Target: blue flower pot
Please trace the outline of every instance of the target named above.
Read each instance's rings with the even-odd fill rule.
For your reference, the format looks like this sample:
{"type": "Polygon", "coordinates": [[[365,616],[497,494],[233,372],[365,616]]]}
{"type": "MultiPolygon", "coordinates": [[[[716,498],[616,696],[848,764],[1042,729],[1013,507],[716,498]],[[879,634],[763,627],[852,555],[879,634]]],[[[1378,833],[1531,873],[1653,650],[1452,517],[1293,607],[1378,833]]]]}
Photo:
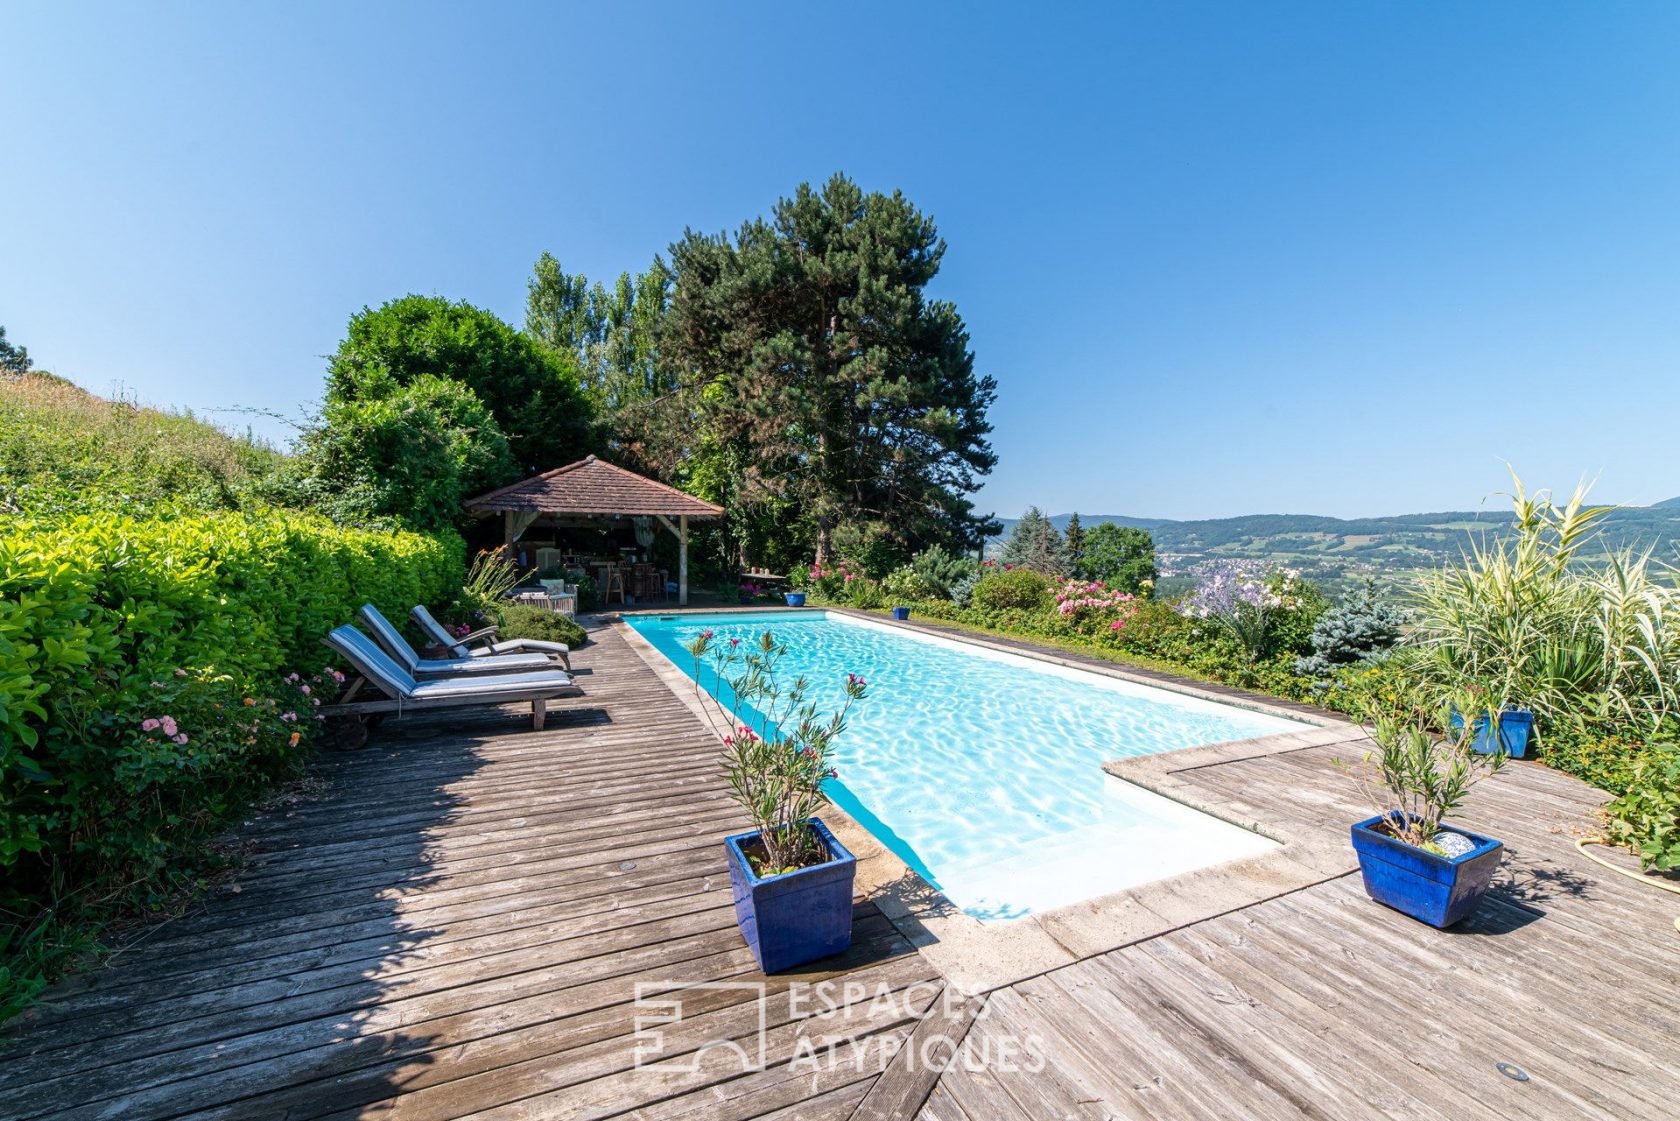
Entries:
{"type": "MultiPolygon", "coordinates": [[[[1489,719],[1485,716],[1478,718],[1472,726],[1475,737],[1472,744],[1473,750],[1479,754],[1493,754],[1501,748],[1512,758],[1524,758],[1533,720],[1533,712],[1509,707],[1502,712],[1499,721],[1497,744],[1490,728],[1489,719]]],[[[1463,728],[1463,717],[1455,710],[1451,715],[1452,725],[1455,731],[1463,728]]]]}
{"type": "Polygon", "coordinates": [[[1459,833],[1474,842],[1476,847],[1464,855],[1450,859],[1408,844],[1374,828],[1385,818],[1382,814],[1352,825],[1351,834],[1367,893],[1373,899],[1438,929],[1455,924],[1476,910],[1502,858],[1502,842],[1466,831],[1444,827],[1444,831],[1459,833]]]}
{"type": "Polygon", "coordinates": [[[856,861],[819,819],[811,818],[809,824],[831,857],[825,863],[770,877],[756,876],[741,846],[757,838],[757,831],[731,835],[725,839],[737,922],[762,971],[770,974],[842,952],[850,946],[856,861]]]}
{"type": "Polygon", "coordinates": [[[787,592],[785,596],[787,606],[792,607],[804,607],[806,600],[806,593],[802,592],[787,592]]]}
{"type": "Polygon", "coordinates": [[[910,616],[910,608],[906,607],[894,607],[891,610],[892,619],[899,621],[907,621],[910,616]]]}

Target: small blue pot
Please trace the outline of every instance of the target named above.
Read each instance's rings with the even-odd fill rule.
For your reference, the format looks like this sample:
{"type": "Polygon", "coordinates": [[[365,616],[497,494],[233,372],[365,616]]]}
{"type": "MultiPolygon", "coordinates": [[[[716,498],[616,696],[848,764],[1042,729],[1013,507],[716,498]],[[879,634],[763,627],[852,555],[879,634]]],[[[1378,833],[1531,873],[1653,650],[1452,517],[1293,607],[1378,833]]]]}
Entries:
{"type": "Polygon", "coordinates": [[[901,621],[907,621],[910,616],[910,608],[906,607],[893,607],[891,610],[891,615],[894,620],[901,621]]]}
{"type": "MultiPolygon", "coordinates": [[[[1509,707],[1500,714],[1497,746],[1486,716],[1478,718],[1472,726],[1475,737],[1472,744],[1473,750],[1479,754],[1493,754],[1500,749],[1513,758],[1524,758],[1533,720],[1533,712],[1509,707]]],[[[1463,717],[1455,710],[1451,715],[1452,726],[1456,731],[1463,728],[1463,717]]]]}
{"type": "Polygon", "coordinates": [[[856,859],[816,817],[808,822],[832,858],[826,863],[763,878],[756,875],[741,847],[759,836],[756,831],[727,836],[725,842],[738,924],[763,973],[773,973],[845,951],[850,946],[856,859]]]}
{"type": "Polygon", "coordinates": [[[1385,815],[1379,815],[1353,825],[1351,833],[1367,893],[1373,899],[1438,929],[1449,927],[1471,914],[1481,901],[1502,858],[1502,842],[1466,831],[1442,827],[1446,831],[1459,833],[1475,843],[1477,848],[1452,860],[1408,844],[1375,829],[1385,815]]]}
{"type": "Polygon", "coordinates": [[[785,596],[787,606],[792,607],[803,607],[806,602],[806,597],[807,593],[801,592],[787,592],[785,596]]]}

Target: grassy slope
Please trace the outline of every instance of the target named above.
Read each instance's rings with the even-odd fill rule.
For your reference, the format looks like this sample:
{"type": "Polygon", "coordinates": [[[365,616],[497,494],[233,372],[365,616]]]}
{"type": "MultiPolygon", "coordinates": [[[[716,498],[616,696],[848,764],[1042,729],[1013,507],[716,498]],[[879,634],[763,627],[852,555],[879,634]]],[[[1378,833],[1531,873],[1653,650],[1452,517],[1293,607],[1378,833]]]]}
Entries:
{"type": "Polygon", "coordinates": [[[106,504],[141,506],[169,499],[208,509],[235,507],[244,488],[279,467],[284,456],[259,440],[232,435],[192,416],[103,399],[49,373],[0,380],[0,510],[72,504],[82,495],[99,494],[106,504]]]}

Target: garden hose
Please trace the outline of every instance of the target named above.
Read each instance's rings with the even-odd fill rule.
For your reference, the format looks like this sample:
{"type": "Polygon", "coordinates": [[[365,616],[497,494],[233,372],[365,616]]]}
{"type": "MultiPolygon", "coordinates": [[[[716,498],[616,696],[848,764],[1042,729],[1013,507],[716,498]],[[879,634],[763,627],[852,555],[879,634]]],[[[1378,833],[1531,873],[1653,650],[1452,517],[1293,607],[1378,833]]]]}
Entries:
{"type": "MultiPolygon", "coordinates": [[[[1582,855],[1606,868],[1635,880],[1675,894],[1680,894],[1680,885],[1654,880],[1646,876],[1617,866],[1587,851],[1587,846],[1592,845],[1606,846],[1607,842],[1594,839],[1577,839],[1575,845],[1582,855]]],[[[1676,917],[1674,923],[1676,931],[1680,933],[1680,917],[1676,917]]]]}

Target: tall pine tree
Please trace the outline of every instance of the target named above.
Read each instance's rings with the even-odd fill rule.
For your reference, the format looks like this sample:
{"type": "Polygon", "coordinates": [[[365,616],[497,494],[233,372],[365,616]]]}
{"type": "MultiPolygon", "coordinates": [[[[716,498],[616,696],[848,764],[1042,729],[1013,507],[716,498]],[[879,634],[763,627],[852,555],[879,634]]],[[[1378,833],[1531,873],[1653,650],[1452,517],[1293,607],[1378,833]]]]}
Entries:
{"type": "Polygon", "coordinates": [[[742,462],[737,501],[779,506],[795,504],[813,524],[817,557],[827,560],[841,526],[902,552],[937,542],[965,548],[995,523],[974,514],[970,496],[995,463],[986,411],[995,397],[995,381],[976,374],[966,329],[954,306],[925,295],[946,248],[933,223],[898,194],[865,193],[844,175],[836,175],[819,191],[805,185],[777,204],[769,218],[750,221],[733,238],[688,232],[672,249],[673,288],[661,335],[663,358],[673,364],[683,391],[669,432],[696,448],[727,448],[742,462]]]}
{"type": "Polygon", "coordinates": [[[1064,549],[1069,566],[1075,574],[1079,574],[1085,550],[1085,541],[1084,532],[1077,512],[1072,512],[1064,536],[1064,549]]]}

